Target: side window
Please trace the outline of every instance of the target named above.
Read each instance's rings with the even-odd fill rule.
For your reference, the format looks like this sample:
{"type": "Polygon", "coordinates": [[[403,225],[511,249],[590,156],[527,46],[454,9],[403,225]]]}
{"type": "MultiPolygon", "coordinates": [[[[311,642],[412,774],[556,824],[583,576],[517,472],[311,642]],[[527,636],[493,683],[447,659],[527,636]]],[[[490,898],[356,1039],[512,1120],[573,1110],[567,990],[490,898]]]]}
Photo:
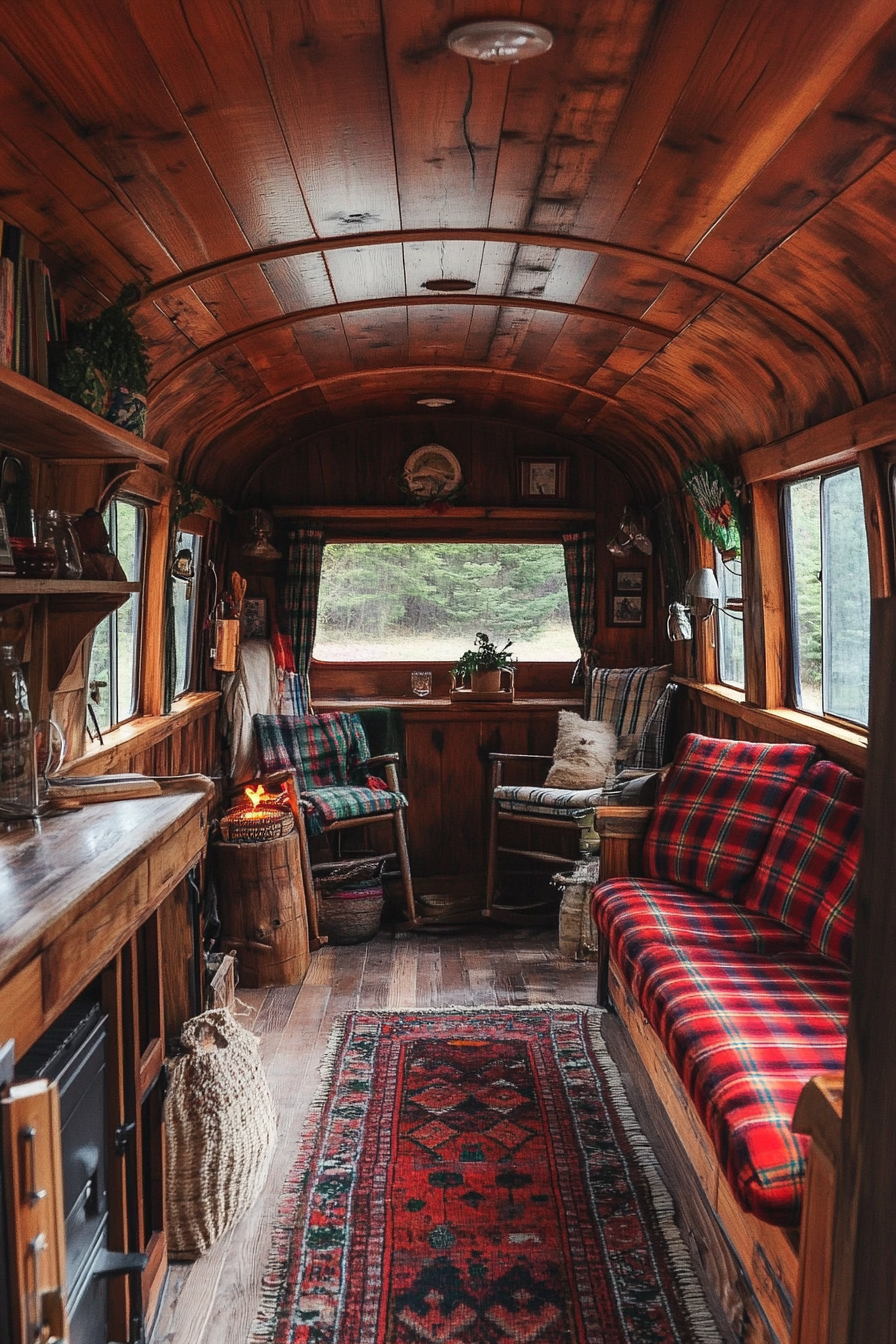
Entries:
{"type": "MultiPolygon", "coordinates": [[[[124,604],[105,619],[95,631],[88,673],[88,722],[90,727],[107,730],[135,715],[138,708],[140,655],[141,593],[132,593],[124,604]]],[[[143,505],[116,498],[103,515],[111,546],[129,581],[138,583],[142,578],[146,530],[146,511],[143,505]]]]}
{"type": "Polygon", "coordinates": [[[174,603],[175,668],[175,697],[184,694],[190,687],[193,665],[199,585],[198,580],[201,559],[202,537],[196,533],[180,532],[177,537],[175,552],[189,551],[192,563],[191,567],[194,579],[185,581],[172,579],[174,603]]]}
{"type": "Polygon", "coordinates": [[[745,688],[744,626],[743,621],[742,572],[741,559],[724,560],[717,551],[715,557],[715,572],[720,591],[718,611],[718,675],[721,683],[740,689],[745,688]]]}
{"type": "Polygon", "coordinates": [[[808,478],[783,487],[784,523],[789,575],[793,686],[796,706],[811,713],[830,715],[864,725],[868,720],[870,629],[870,577],[860,472],[855,468],[833,474],[808,478]]]}

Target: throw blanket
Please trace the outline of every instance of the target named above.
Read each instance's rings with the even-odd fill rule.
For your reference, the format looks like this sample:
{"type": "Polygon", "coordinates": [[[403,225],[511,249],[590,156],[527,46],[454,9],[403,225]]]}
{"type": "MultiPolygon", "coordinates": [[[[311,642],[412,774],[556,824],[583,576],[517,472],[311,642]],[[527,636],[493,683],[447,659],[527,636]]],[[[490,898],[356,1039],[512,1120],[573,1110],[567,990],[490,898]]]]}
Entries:
{"type": "Polygon", "coordinates": [[[248,641],[240,646],[236,671],[224,678],[221,714],[223,735],[228,744],[230,757],[230,777],[236,785],[250,781],[257,776],[253,715],[258,714],[272,714],[277,711],[279,688],[271,645],[265,641],[248,641]]]}

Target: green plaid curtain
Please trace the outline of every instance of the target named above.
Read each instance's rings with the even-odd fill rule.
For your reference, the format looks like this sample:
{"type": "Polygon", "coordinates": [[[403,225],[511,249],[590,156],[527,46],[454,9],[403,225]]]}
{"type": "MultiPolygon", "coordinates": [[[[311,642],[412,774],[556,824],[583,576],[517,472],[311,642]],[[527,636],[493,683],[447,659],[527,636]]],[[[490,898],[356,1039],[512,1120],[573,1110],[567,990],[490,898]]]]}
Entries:
{"type": "Polygon", "coordinates": [[[573,675],[572,684],[581,684],[585,681],[593,653],[593,645],[596,632],[596,581],[595,536],[593,531],[564,534],[563,543],[570,616],[580,653],[573,675]]]}
{"type": "Polygon", "coordinates": [[[308,675],[315,636],[323,550],[325,542],[323,533],[301,528],[290,529],[287,570],[282,597],[282,620],[285,625],[285,631],[292,644],[300,693],[307,711],[310,706],[310,689],[308,675]]]}

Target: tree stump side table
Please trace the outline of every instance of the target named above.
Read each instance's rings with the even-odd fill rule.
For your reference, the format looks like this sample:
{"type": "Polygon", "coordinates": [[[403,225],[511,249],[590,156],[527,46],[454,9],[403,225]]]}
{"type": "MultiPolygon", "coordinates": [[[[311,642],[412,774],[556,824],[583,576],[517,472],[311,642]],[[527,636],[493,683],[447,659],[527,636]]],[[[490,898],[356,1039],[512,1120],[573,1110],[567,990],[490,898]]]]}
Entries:
{"type": "Polygon", "coordinates": [[[306,973],[310,959],[305,895],[301,868],[299,835],[294,832],[279,839],[251,842],[214,842],[210,848],[219,903],[222,949],[237,955],[240,983],[250,988],[298,984],[306,973]]]}

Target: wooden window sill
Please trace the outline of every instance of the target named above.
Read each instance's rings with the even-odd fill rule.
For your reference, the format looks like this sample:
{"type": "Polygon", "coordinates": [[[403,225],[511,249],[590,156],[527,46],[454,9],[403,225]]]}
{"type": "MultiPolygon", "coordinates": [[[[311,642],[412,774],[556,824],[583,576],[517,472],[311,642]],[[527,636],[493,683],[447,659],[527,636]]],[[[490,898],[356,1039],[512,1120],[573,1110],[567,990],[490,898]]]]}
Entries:
{"type": "Polygon", "coordinates": [[[91,744],[84,754],[66,764],[62,774],[83,773],[101,774],[108,771],[123,748],[138,751],[147,749],[171,734],[175,730],[213,711],[220,699],[220,691],[188,693],[176,699],[168,715],[140,716],[104,733],[103,744],[91,744]]]}
{"type": "Polygon", "coordinates": [[[851,729],[800,711],[784,707],[768,709],[746,704],[744,693],[726,686],[700,682],[690,678],[674,677],[676,683],[696,691],[702,703],[709,708],[732,715],[757,728],[767,730],[779,736],[816,745],[837,761],[863,774],[867,764],[867,731],[860,729],[851,729]]]}

